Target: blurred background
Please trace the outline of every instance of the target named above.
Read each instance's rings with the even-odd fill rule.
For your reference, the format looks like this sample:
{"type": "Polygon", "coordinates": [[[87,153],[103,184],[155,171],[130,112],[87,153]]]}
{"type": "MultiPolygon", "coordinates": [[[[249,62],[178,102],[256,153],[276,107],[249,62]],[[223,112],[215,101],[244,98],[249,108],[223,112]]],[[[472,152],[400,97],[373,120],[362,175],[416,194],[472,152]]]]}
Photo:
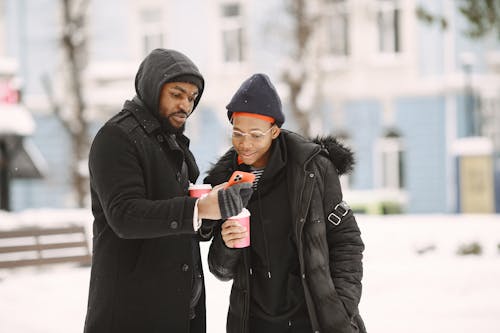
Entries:
{"type": "MultiPolygon", "coordinates": [[[[42,226],[71,222],[85,226],[90,243],[91,223],[87,160],[90,143],[100,126],[134,96],[134,76],[142,59],[155,47],[172,48],[187,54],[198,66],[206,79],[206,89],[200,103],[187,125],[187,133],[202,173],[230,146],[230,129],[224,108],[243,80],[256,72],[266,72],[279,89],[287,119],[284,127],[308,136],[333,135],[352,148],[357,160],[353,173],[341,179],[346,200],[357,214],[367,243],[367,259],[378,257],[376,264],[365,263],[374,281],[385,281],[396,272],[378,270],[394,253],[411,252],[411,262],[418,262],[423,254],[444,251],[455,258],[457,253],[490,256],[479,272],[456,261],[458,271],[448,270],[449,277],[470,274],[457,288],[466,290],[477,273],[494,273],[488,281],[499,281],[500,233],[500,33],[500,1],[494,0],[157,0],[0,0],[0,229],[11,231],[21,226],[42,226]],[[385,246],[388,239],[402,239],[390,250],[385,246]],[[459,226],[459,235],[449,231],[459,226]]],[[[481,322],[490,332],[500,328],[500,301],[495,303],[468,325],[456,320],[471,311],[458,309],[454,318],[457,332],[481,322]]],[[[77,317],[80,322],[85,311],[88,271],[81,273],[77,317]]],[[[0,307],[15,308],[4,296],[18,297],[8,278],[0,286],[0,307]]],[[[493,294],[500,298],[498,282],[492,283],[476,300],[482,305],[493,294]]],[[[361,309],[378,310],[380,303],[366,297],[361,309]]],[[[375,332],[412,331],[399,325],[375,332]]],[[[370,312],[367,328],[382,319],[370,312]]],[[[381,290],[368,280],[366,294],[381,290]]],[[[24,332],[12,324],[6,331],[24,332]]],[[[18,269],[0,270],[9,276],[18,269]]],[[[0,331],[5,318],[0,310],[0,331]]],[[[434,332],[420,327],[414,332],[434,332]]],[[[393,291],[395,305],[400,291],[393,291]]],[[[40,328],[40,332],[59,331],[40,328]]],[[[222,321],[226,312],[219,309],[222,321]]],[[[464,295],[457,293],[457,303],[464,295]]]]}
{"type": "Polygon", "coordinates": [[[87,158],[89,143],[98,127],[134,95],[134,77],[140,62],[154,47],[179,49],[193,59],[206,78],[207,88],[199,106],[187,126],[193,150],[203,172],[230,145],[229,125],[225,115],[225,106],[242,81],[254,72],[267,72],[279,88],[287,117],[285,127],[309,136],[334,134],[355,150],[357,162],[354,172],[343,180],[346,196],[357,211],[372,213],[500,213],[500,34],[499,1],[433,0],[338,0],[207,1],[195,0],[178,1],[2,0],[0,4],[0,131],[2,158],[1,209],[12,210],[47,206],[62,208],[88,206],[87,158]]]}

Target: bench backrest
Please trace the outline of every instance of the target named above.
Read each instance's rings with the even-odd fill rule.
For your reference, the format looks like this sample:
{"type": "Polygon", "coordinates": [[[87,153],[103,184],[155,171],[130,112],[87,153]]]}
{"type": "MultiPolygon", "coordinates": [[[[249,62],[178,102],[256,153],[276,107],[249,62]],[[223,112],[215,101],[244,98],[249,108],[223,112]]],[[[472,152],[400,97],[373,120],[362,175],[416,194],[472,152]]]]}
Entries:
{"type": "Polygon", "coordinates": [[[10,268],[26,266],[33,266],[60,263],[77,263],[81,265],[90,265],[91,261],[91,257],[84,226],[70,225],[69,226],[49,228],[30,227],[4,231],[0,231],[0,268],[10,268]]]}

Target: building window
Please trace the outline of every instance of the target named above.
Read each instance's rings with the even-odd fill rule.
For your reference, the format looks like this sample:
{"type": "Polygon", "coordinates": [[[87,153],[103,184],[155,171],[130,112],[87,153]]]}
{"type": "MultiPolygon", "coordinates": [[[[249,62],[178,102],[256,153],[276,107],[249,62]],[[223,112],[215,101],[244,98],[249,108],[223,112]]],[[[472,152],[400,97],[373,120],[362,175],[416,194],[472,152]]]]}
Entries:
{"type": "Polygon", "coordinates": [[[377,0],[377,20],[378,42],[378,49],[380,53],[397,53],[401,52],[400,32],[401,26],[401,11],[399,7],[399,0],[377,0]]]}
{"type": "Polygon", "coordinates": [[[379,140],[379,163],[380,161],[379,174],[380,186],[384,189],[405,189],[405,167],[404,163],[405,155],[403,142],[398,132],[394,130],[389,130],[383,138],[379,140]]]}
{"type": "Polygon", "coordinates": [[[241,8],[240,3],[225,3],[221,5],[221,18],[222,36],[223,58],[224,62],[233,63],[239,63],[245,61],[244,52],[244,35],[241,8]]]}
{"type": "Polygon", "coordinates": [[[349,16],[347,8],[347,0],[327,0],[326,3],[325,15],[326,43],[326,48],[327,54],[334,56],[347,56],[350,54],[349,33],[349,16]]]}
{"type": "Polygon", "coordinates": [[[158,8],[150,8],[140,11],[140,19],[142,31],[142,42],[141,40],[143,56],[145,56],[150,53],[153,49],[158,48],[164,47],[164,35],[162,23],[162,11],[158,8]]]}
{"type": "Polygon", "coordinates": [[[480,135],[490,138],[493,144],[495,151],[500,151],[500,95],[494,96],[483,96],[479,104],[481,109],[476,110],[480,126],[480,135]]]}

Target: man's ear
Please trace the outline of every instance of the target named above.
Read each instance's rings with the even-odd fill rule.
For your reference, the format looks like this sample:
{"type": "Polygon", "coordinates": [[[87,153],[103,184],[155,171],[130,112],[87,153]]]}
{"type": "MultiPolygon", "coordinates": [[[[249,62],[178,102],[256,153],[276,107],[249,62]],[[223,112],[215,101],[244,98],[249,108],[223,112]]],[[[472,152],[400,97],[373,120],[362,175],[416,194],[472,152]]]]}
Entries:
{"type": "Polygon", "coordinates": [[[279,135],[281,131],[281,130],[278,126],[274,125],[272,126],[275,127],[271,130],[272,132],[272,139],[276,139],[279,135]]]}

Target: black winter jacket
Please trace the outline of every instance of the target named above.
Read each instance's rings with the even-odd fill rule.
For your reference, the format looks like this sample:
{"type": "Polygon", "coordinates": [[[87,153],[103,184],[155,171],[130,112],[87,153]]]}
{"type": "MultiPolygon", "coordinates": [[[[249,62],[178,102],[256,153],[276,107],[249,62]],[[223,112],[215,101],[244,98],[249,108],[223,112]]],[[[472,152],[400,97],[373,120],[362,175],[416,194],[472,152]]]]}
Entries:
{"type": "MultiPolygon", "coordinates": [[[[349,169],[353,164],[352,154],[330,137],[312,142],[283,129],[281,133],[285,138],[288,160],[286,167],[290,207],[292,215],[293,237],[298,253],[303,287],[313,332],[338,333],[365,332],[365,328],[358,311],[358,305],[361,296],[362,262],[362,254],[364,247],[356,221],[351,211],[345,216],[340,224],[335,225],[327,220],[336,205],[342,201],[342,194],[338,175],[349,169]]],[[[248,333],[249,307],[249,272],[250,262],[249,249],[230,249],[225,246],[220,234],[220,224],[215,230],[209,253],[209,267],[211,272],[221,280],[233,280],[227,322],[227,333],[248,333]]],[[[213,184],[217,184],[227,179],[233,170],[237,169],[235,151],[231,148],[211,170],[205,181],[213,184]]]]}
{"type": "MultiPolygon", "coordinates": [[[[156,107],[160,89],[167,79],[186,71],[199,75],[198,70],[183,56],[173,51],[161,50],[145,60],[136,77],[137,102],[127,101],[122,111],[111,119],[100,129],[93,142],[89,159],[91,196],[94,219],[93,232],[93,256],[85,331],[89,333],[118,332],[190,332],[189,307],[192,293],[194,264],[201,267],[198,242],[193,229],[193,212],[196,199],[188,196],[188,185],[190,181],[194,183],[199,174],[194,158],[188,148],[189,142],[183,135],[172,136],[163,132],[157,115],[149,108],[156,107]]],[[[205,310],[204,289],[196,309],[196,318],[191,323],[196,328],[192,331],[205,332],[205,310]]]]}

